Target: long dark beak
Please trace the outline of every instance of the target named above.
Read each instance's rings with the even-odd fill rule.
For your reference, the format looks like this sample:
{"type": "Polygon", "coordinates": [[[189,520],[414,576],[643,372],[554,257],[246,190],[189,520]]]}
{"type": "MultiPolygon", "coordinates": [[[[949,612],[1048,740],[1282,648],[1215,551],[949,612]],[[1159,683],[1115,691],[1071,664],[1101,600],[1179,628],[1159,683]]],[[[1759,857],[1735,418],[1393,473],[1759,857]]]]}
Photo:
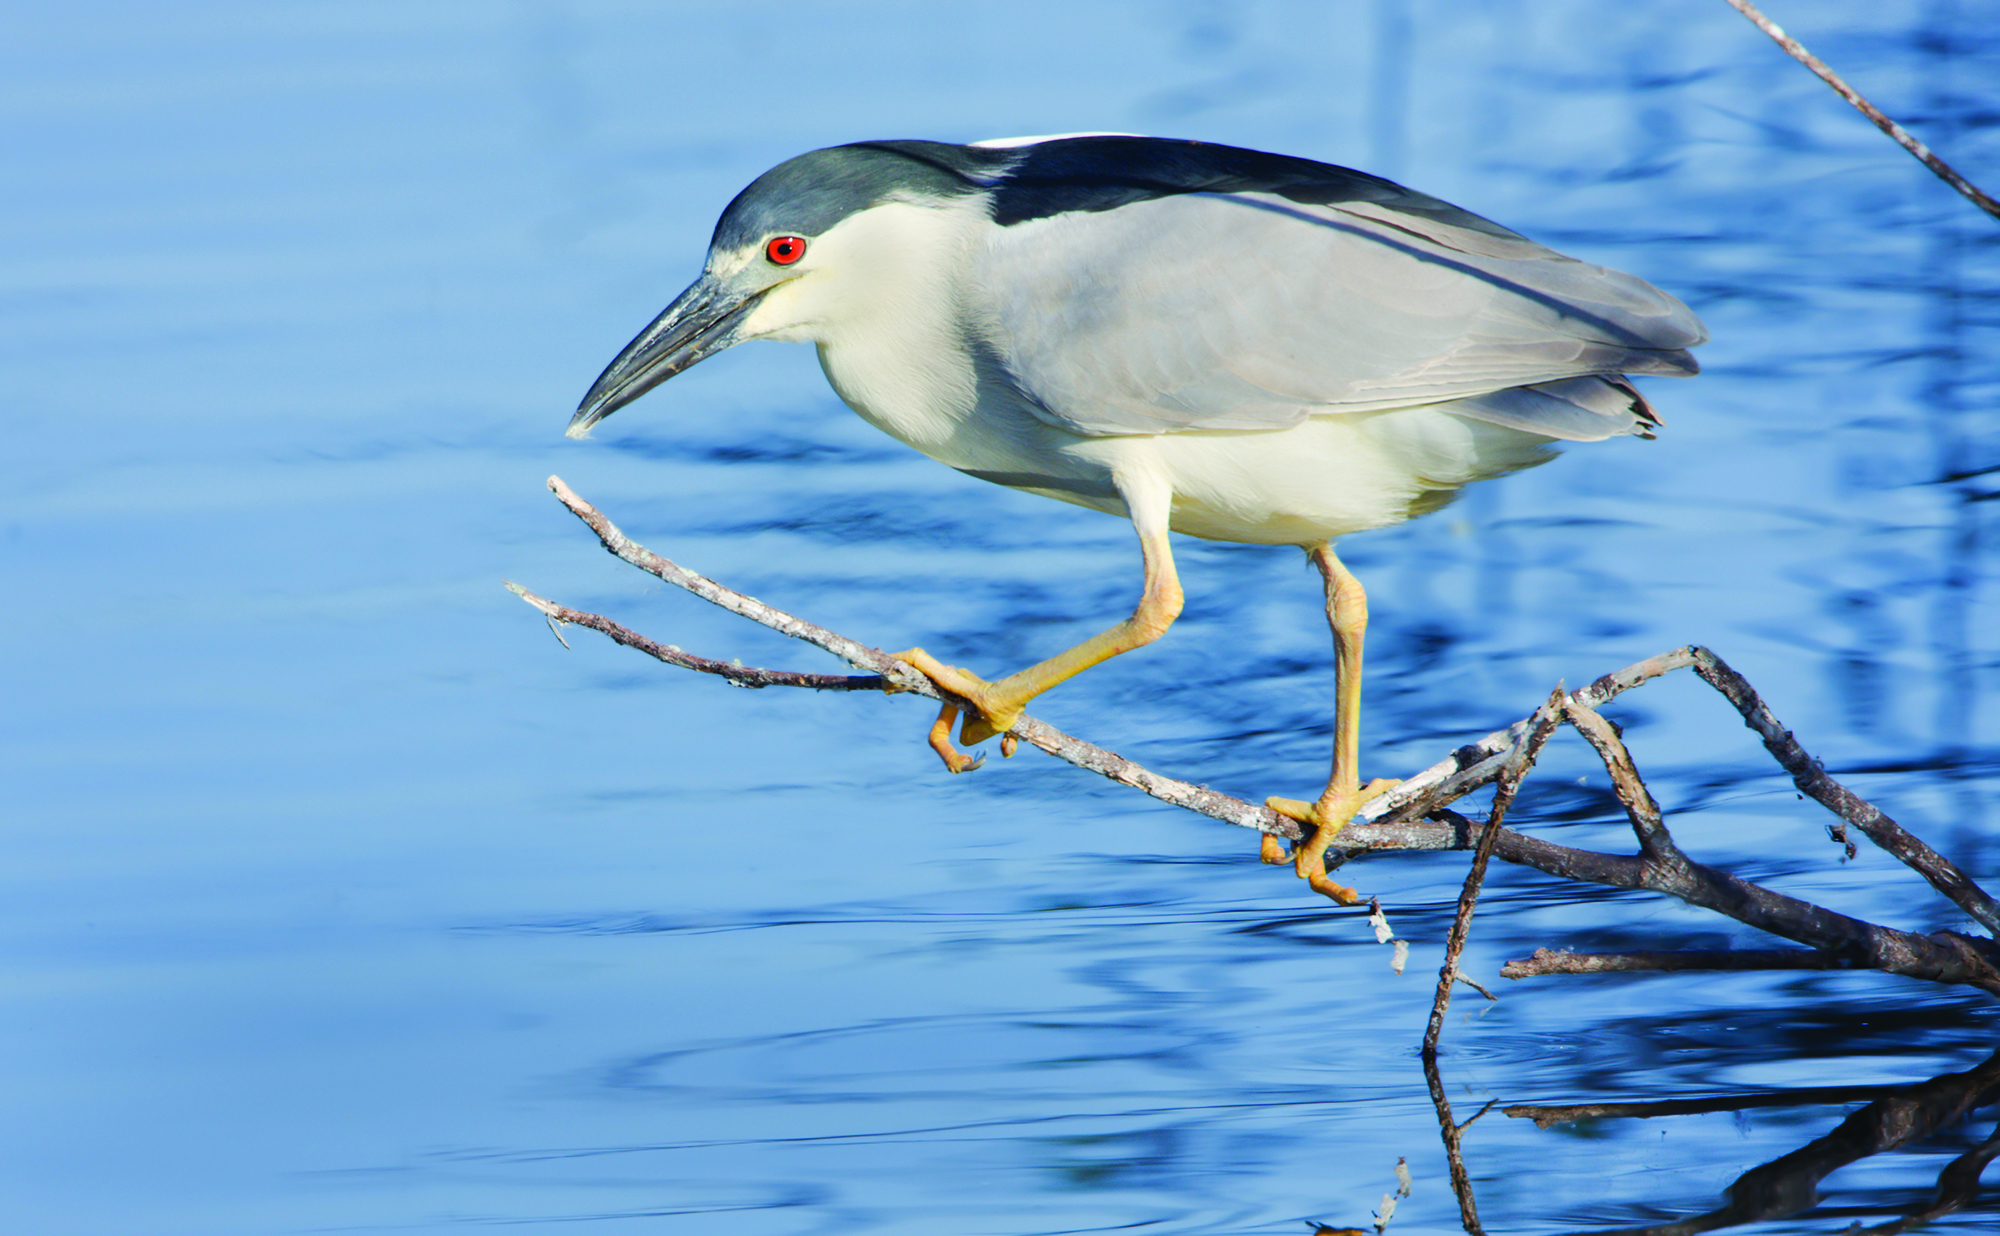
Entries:
{"type": "Polygon", "coordinates": [[[594,424],[676,374],[739,341],[739,326],[769,287],[744,297],[705,272],[616,357],[588,391],[565,432],[572,438],[584,437],[594,424]]]}

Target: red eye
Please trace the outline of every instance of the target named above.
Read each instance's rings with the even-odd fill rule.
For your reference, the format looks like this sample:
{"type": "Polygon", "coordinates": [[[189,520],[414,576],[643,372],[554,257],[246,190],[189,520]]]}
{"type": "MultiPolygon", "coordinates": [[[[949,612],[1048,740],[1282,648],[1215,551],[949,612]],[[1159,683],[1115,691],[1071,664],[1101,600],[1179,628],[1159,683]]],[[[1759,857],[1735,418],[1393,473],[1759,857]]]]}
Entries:
{"type": "Polygon", "coordinates": [[[796,236],[780,236],[772,239],[767,244],[766,251],[769,261],[778,265],[789,265],[798,261],[806,251],[806,239],[796,236]]]}

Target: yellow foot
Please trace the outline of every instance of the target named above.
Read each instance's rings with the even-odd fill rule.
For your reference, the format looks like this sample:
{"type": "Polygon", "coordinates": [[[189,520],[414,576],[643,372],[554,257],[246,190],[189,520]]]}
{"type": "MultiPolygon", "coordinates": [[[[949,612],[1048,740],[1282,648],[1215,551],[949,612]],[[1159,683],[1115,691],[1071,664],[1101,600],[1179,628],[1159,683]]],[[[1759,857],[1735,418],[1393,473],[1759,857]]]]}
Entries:
{"type": "MultiPolygon", "coordinates": [[[[1003,759],[1013,755],[1017,744],[1007,732],[1023,715],[1025,702],[1003,699],[992,685],[964,668],[944,665],[919,647],[889,655],[914,666],[942,690],[963,697],[976,707],[965,714],[958,740],[969,747],[1001,734],[1003,759]]],[[[983,756],[976,759],[954,749],[949,738],[950,726],[961,710],[947,703],[929,732],[928,743],[953,773],[973,770],[983,762],[983,756]]]]}
{"type": "MultiPolygon", "coordinates": [[[[1313,890],[1343,905],[1357,904],[1361,899],[1357,891],[1328,878],[1325,862],[1325,851],[1362,806],[1401,783],[1396,779],[1377,779],[1357,788],[1340,788],[1330,785],[1318,801],[1312,803],[1275,797],[1266,799],[1267,808],[1311,827],[1312,833],[1293,847],[1292,860],[1299,878],[1306,879],[1313,890]]],[[[1260,857],[1267,863],[1273,862],[1273,854],[1281,854],[1275,839],[1267,835],[1260,857]]]]}
{"type": "Polygon", "coordinates": [[[984,756],[972,757],[958,751],[952,746],[949,735],[952,723],[959,716],[959,709],[953,705],[945,704],[930,729],[927,738],[928,744],[941,758],[950,772],[954,774],[975,770],[983,764],[984,756]]]}

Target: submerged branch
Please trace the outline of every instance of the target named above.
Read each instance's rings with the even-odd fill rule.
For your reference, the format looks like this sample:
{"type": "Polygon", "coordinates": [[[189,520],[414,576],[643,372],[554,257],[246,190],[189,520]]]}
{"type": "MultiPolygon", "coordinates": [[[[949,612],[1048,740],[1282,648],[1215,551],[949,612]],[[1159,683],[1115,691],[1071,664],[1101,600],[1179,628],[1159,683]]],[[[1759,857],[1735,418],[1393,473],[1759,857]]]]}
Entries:
{"type": "Polygon", "coordinates": [[[1433,1104],[1446,1153],[1449,1178],[1459,1208],[1462,1227],[1469,1236],[1483,1236],[1470,1177],[1463,1160],[1462,1143],[1464,1130],[1494,1105],[1491,1101],[1477,1114],[1462,1125],[1455,1122],[1453,1112],[1442,1082],[1435,1053],[1425,1052],[1422,1057],[1427,1086],[1433,1104]]]}
{"type": "Polygon", "coordinates": [[[1734,1093],[1688,1098],[1558,1105],[1536,1104],[1509,1104],[1502,1113],[1511,1119],[1529,1118],[1541,1130],[1579,1121],[1606,1119],[1646,1119],[1716,1113],[1791,1108],[1820,1105],[1837,1106],[1869,1102],[1901,1092],[1905,1086],[1879,1085],[1805,1087],[1783,1090],[1746,1093],[1734,1093]]]}

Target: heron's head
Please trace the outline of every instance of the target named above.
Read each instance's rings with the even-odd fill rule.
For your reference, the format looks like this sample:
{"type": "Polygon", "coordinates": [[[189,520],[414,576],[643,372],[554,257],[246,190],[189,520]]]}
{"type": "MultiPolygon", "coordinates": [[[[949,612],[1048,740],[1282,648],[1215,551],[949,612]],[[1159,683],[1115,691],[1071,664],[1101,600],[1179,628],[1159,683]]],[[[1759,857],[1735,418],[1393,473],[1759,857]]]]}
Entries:
{"type": "Polygon", "coordinates": [[[668,378],[740,341],[759,338],[817,340],[870,305],[880,305],[911,285],[921,268],[936,268],[953,229],[923,222],[978,203],[1015,156],[1011,151],[919,141],[886,141],[821,149],[789,160],[761,176],[733,200],[718,221],[701,275],[613,360],[588,392],[566,431],[574,437],[668,378]]]}

